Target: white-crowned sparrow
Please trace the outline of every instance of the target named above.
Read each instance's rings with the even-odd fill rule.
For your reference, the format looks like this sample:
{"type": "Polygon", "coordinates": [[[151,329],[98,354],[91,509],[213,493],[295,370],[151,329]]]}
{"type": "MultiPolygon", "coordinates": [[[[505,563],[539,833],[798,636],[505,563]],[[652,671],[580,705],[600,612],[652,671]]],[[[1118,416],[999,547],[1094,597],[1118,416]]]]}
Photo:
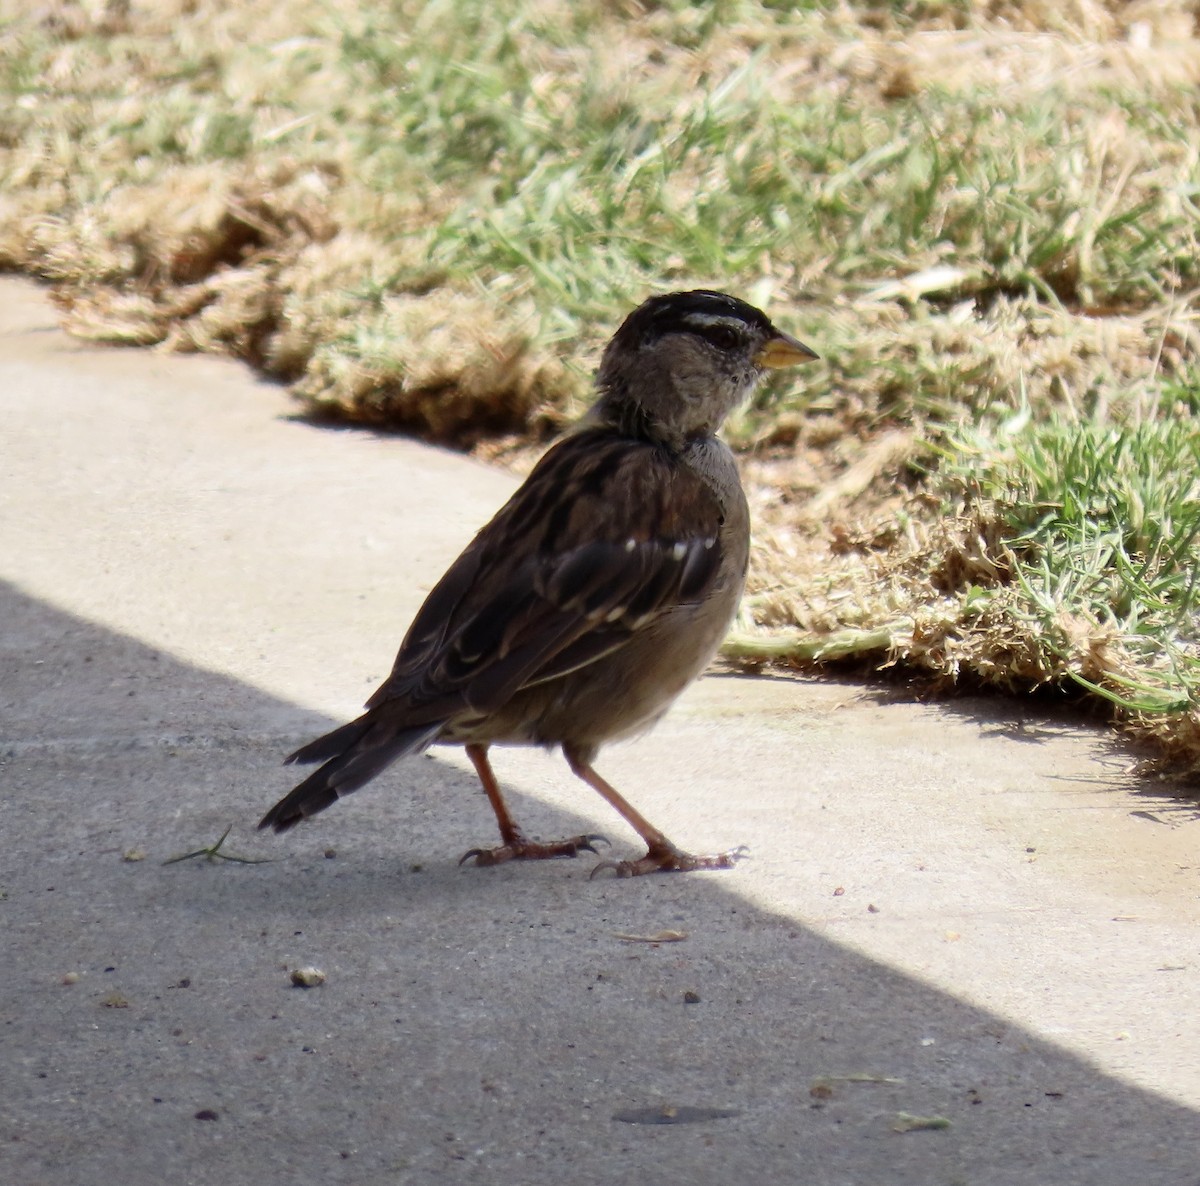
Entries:
{"type": "Polygon", "coordinates": [[[546,453],[517,492],[477,536],[433,589],[408,630],[389,677],[368,702],[365,714],[294,752],[287,762],[324,763],[267,813],[258,826],[283,831],[369,782],[394,761],[440,742],[464,744],[498,820],[502,845],[465,854],[479,864],[574,855],[600,837],[583,835],[552,843],[527,841],[509,814],[488,759],[490,744],[560,745],[573,772],[606,799],[645,840],[649,851],[638,860],[601,863],[621,875],[730,867],[737,853],[695,856],[677,849],[592,768],[601,744],[648,729],[709,662],[729,626],[743,589],[750,539],[748,510],[732,454],[716,434],[729,412],[748,396],[764,371],[817,357],[806,345],[778,330],[760,310],[723,293],[699,290],[651,297],[628,316],[604,351],[597,377],[598,401],[580,425],[546,453]]]}

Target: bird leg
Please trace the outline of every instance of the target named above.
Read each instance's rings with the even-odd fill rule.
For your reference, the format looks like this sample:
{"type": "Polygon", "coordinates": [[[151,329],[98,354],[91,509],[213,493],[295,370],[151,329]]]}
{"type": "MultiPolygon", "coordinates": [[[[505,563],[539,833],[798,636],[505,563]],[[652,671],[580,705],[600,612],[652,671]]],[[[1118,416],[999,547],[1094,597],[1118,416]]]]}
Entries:
{"type": "Polygon", "coordinates": [[[478,866],[496,865],[512,860],[532,860],[576,856],[581,851],[597,852],[593,844],[598,841],[609,842],[602,836],[585,834],[559,841],[541,842],[527,840],[513,819],[504,800],[487,755],[487,744],[469,744],[465,748],[496,816],[503,844],[491,849],[471,849],[460,858],[459,865],[471,860],[478,866]]]}
{"type": "Polygon", "coordinates": [[[653,872],[709,870],[730,868],[747,853],[742,848],[722,853],[698,856],[680,850],[631,805],[616,789],[594,770],[583,754],[568,744],[563,746],[564,755],[573,773],[601,795],[638,833],[647,844],[648,850],[644,857],[631,861],[602,860],[592,871],[591,877],[602,871],[611,870],[619,877],[631,877],[653,872]]]}

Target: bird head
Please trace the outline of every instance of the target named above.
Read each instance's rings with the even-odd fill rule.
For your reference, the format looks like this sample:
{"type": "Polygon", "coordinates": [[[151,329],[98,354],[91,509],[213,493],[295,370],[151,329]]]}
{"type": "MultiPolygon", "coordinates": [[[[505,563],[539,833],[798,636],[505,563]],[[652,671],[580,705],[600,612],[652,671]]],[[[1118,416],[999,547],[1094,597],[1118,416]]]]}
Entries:
{"type": "Polygon", "coordinates": [[[808,346],[776,328],[762,311],[734,297],[707,289],[653,296],[628,315],[604,351],[596,379],[600,395],[593,418],[630,427],[676,448],[691,439],[717,432],[729,413],[747,398],[766,370],[794,365],[818,357],[808,346]]]}

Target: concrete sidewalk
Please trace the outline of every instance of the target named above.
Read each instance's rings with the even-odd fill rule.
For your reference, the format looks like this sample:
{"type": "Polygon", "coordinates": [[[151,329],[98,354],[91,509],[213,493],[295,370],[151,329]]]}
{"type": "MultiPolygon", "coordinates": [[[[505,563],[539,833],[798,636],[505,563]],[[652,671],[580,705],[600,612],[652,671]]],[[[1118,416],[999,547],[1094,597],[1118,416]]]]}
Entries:
{"type": "MultiPolygon", "coordinates": [[[[1189,812],[1136,792],[1107,736],[1000,701],[894,704],[836,682],[705,678],[649,738],[604,752],[598,768],[680,844],[699,850],[747,844],[753,857],[727,873],[588,881],[592,859],[477,869],[455,865],[464,849],[494,842],[494,821],[460,751],[410,761],[285,838],[254,833],[254,822],[294,781],[281,756],[356,709],[381,678],[420,598],[514,484],[508,476],[412,442],[302,424],[284,393],[219,360],[89,348],[63,337],[37,288],[0,278],[0,1024],[0,1181],[13,1186],[355,1183],[791,1183],[881,1186],[1200,1183],[1200,833],[1189,812]],[[232,824],[228,850],[269,864],[163,860],[212,843],[232,824]],[[328,974],[319,988],[293,988],[288,970],[307,963],[328,974]]],[[[534,834],[606,833],[620,856],[636,852],[633,837],[554,755],[496,751],[517,814],[534,834]]]]}

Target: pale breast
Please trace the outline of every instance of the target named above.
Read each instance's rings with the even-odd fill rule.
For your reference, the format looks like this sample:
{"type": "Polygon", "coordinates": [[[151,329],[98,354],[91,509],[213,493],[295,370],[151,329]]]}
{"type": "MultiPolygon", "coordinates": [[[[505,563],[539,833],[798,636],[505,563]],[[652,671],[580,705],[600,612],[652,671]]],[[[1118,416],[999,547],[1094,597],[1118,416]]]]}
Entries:
{"type": "Polygon", "coordinates": [[[725,515],[720,534],[723,561],[703,601],[674,608],[643,628],[621,649],[563,677],[525,689],[487,718],[452,722],[443,736],[447,740],[555,745],[567,742],[587,749],[649,729],[684,689],[709,665],[734,618],[744,585],[749,546],[748,509],[732,456],[723,442],[711,437],[692,446],[686,461],[717,494],[725,515]]]}

